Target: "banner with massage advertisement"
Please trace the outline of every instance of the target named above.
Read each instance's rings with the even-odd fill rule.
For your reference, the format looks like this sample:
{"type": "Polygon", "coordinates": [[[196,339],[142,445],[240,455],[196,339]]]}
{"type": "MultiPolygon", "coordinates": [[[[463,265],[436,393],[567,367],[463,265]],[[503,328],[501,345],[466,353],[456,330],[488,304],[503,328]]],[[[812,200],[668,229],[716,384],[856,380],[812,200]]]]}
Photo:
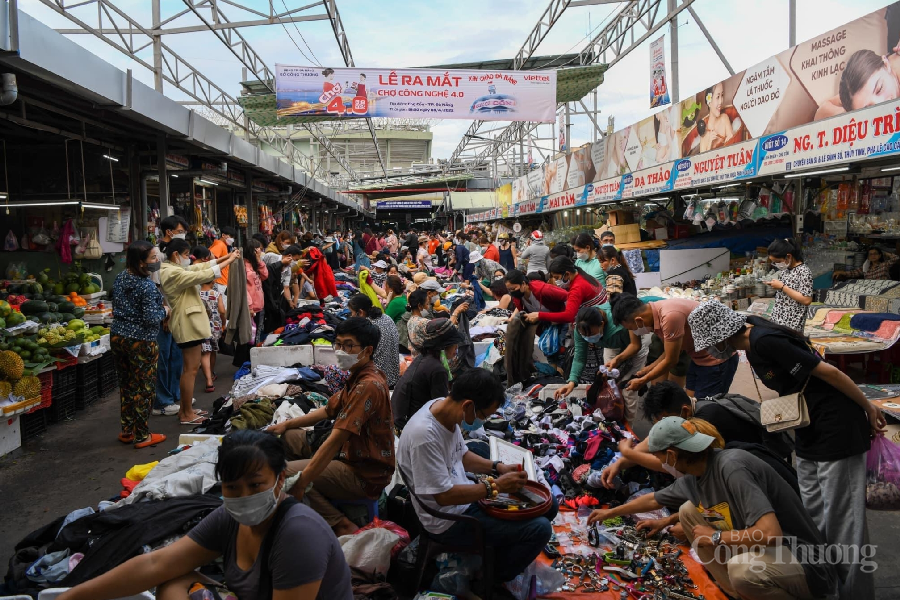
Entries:
{"type": "Polygon", "coordinates": [[[500,71],[466,70],[333,68],[280,65],[276,67],[276,101],[278,118],[316,116],[339,118],[360,117],[463,119],[467,120],[556,122],[556,71],[500,71]]]}
{"type": "Polygon", "coordinates": [[[522,193],[514,198],[514,215],[538,214],[543,207],[555,205],[554,196],[573,191],[580,205],[608,202],[733,181],[859,159],[900,153],[900,143],[892,137],[900,130],[900,80],[900,1],[785,51],[604,138],[535,168],[513,187],[522,193]]]}
{"type": "Polygon", "coordinates": [[[650,108],[654,108],[664,106],[671,103],[666,77],[664,36],[661,36],[650,44],[650,108]]]}

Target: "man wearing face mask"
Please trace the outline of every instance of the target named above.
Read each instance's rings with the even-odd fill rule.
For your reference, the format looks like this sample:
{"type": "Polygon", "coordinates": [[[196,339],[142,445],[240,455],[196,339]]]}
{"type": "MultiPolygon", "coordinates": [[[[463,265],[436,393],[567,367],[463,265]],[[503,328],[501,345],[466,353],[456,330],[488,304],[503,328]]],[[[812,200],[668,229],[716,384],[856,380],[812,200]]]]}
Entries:
{"type": "Polygon", "coordinates": [[[686,317],[700,304],[690,299],[667,299],[646,304],[631,294],[622,293],[618,296],[613,305],[613,318],[616,324],[621,324],[638,336],[654,333],[663,341],[663,354],[656,360],[637,372],[626,389],[638,390],[651,382],[667,376],[672,368],[677,365],[682,349],[690,356],[691,360],[687,373],[686,389],[689,395],[702,398],[728,393],[738,366],[738,355],[732,350],[716,353],[705,351],[696,351],[692,333],[686,317]]]}
{"type": "Polygon", "coordinates": [[[432,537],[445,544],[454,545],[470,543],[474,532],[468,523],[451,521],[435,517],[426,512],[420,502],[438,512],[474,517],[482,524],[485,544],[495,549],[495,576],[498,581],[509,581],[523,571],[540,553],[552,535],[551,522],[556,514],[556,504],[545,516],[519,521],[507,521],[488,516],[477,501],[494,496],[494,489],[499,493],[517,492],[525,484],[526,475],[518,465],[507,465],[485,459],[468,450],[460,428],[470,431],[477,430],[505,401],[504,387],[494,375],[483,369],[472,369],[455,378],[449,395],[426,403],[407,423],[401,435],[398,450],[398,463],[404,482],[415,495],[413,506],[422,525],[432,537]],[[466,476],[467,472],[493,475],[493,479],[478,483],[471,482],[466,476]]]}
{"type": "Polygon", "coordinates": [[[359,529],[330,500],[350,500],[377,499],[391,480],[394,470],[393,422],[386,378],[372,360],[381,336],[379,329],[367,318],[350,317],[337,326],[334,345],[337,362],[341,369],[350,371],[350,376],[343,388],[328,400],[327,406],[312,411],[306,415],[269,428],[270,432],[284,436],[283,440],[288,458],[288,475],[301,473],[298,481],[289,492],[299,500],[306,495],[312,508],[321,515],[338,536],[354,534],[359,529]],[[304,429],[327,419],[334,419],[333,431],[313,456],[304,429]]]}
{"type": "MultiPolygon", "coordinates": [[[[153,415],[165,415],[170,416],[178,414],[178,405],[180,401],[180,380],[183,368],[183,357],[169,329],[169,316],[163,320],[157,339],[159,354],[157,370],[156,394],[151,411],[153,415]]],[[[165,247],[174,239],[185,239],[188,225],[182,217],[172,215],[161,220],[159,226],[162,236],[158,243],[156,254],[158,259],[150,273],[151,279],[156,285],[160,286],[159,270],[165,257],[165,247]]]]}
{"type": "Polygon", "coordinates": [[[648,440],[648,449],[668,471],[679,477],[674,484],[653,494],[647,494],[616,508],[592,511],[588,524],[598,523],[610,518],[648,512],[667,506],[680,506],[679,518],[688,541],[716,582],[731,597],[752,600],[768,598],[817,598],[833,593],[837,579],[834,568],[823,556],[825,540],[796,493],[770,466],[744,450],[712,448],[715,437],[699,432],[694,424],[679,417],[666,417],[651,428],[648,440]]]}
{"type": "MultiPolygon", "coordinates": [[[[221,258],[228,254],[232,249],[235,242],[236,234],[235,229],[226,226],[221,228],[221,232],[219,237],[209,248],[210,253],[216,258],[221,258]]],[[[227,289],[228,275],[228,267],[223,267],[221,276],[217,278],[215,282],[216,288],[221,294],[225,294],[227,289]]]]}

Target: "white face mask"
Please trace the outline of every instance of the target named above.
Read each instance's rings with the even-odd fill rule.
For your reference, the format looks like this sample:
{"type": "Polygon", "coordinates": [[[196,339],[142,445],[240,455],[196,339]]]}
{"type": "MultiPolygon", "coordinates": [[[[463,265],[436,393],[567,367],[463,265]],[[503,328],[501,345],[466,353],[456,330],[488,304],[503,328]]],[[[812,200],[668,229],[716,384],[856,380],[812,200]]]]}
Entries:
{"type": "Polygon", "coordinates": [[[273,488],[248,496],[237,498],[222,497],[226,511],[239,523],[247,526],[254,526],[260,524],[272,515],[278,506],[278,498],[275,493],[276,484],[273,488]]]}
{"type": "Polygon", "coordinates": [[[589,252],[578,252],[576,257],[580,260],[587,261],[590,257],[589,252]]]}
{"type": "MultiPolygon", "coordinates": [[[[634,334],[639,337],[652,333],[654,331],[650,328],[645,325],[632,330],[634,334]]],[[[642,322],[643,324],[643,319],[642,322]]]]}
{"type": "Polygon", "coordinates": [[[180,258],[179,260],[179,264],[185,267],[190,266],[191,262],[190,258],[180,258]]]}
{"type": "Polygon", "coordinates": [[[356,364],[359,358],[359,353],[355,354],[350,354],[342,350],[335,350],[335,357],[340,369],[344,370],[348,370],[356,364]]]}
{"type": "Polygon", "coordinates": [[[665,471],[672,476],[677,479],[678,479],[684,476],[684,474],[676,469],[673,465],[669,465],[667,461],[668,461],[668,453],[666,456],[666,461],[661,465],[664,471],[665,471]]]}
{"type": "Polygon", "coordinates": [[[780,271],[785,270],[789,267],[789,263],[787,262],[782,262],[778,263],[773,263],[773,266],[780,271]]]}
{"type": "Polygon", "coordinates": [[[234,240],[233,239],[229,237],[225,237],[224,240],[227,246],[229,246],[233,245],[234,240]]]}
{"type": "Polygon", "coordinates": [[[185,239],[186,237],[186,233],[175,233],[177,234],[173,234],[172,237],[174,239],[185,239]]]}

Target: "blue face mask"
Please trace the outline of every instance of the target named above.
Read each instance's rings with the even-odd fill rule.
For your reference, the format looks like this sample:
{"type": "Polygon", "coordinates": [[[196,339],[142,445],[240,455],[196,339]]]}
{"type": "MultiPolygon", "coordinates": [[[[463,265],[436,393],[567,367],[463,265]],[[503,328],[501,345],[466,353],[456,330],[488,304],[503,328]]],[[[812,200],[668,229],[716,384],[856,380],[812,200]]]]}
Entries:
{"type": "Polygon", "coordinates": [[[461,423],[461,427],[466,431],[475,431],[483,427],[484,421],[478,418],[476,413],[473,424],[467,423],[466,418],[464,413],[464,418],[461,423]]]}
{"type": "Polygon", "coordinates": [[[582,336],[585,341],[591,344],[596,344],[600,342],[602,338],[603,334],[602,332],[595,335],[589,336],[582,336]]]}

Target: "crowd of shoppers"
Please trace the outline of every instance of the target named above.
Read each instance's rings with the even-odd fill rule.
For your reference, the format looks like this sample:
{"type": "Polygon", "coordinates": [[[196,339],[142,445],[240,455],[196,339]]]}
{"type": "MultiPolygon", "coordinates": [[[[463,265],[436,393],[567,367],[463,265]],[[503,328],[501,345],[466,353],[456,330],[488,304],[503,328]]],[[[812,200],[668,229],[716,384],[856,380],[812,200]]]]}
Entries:
{"type": "MultiPolygon", "coordinates": [[[[166,439],[150,431],[149,415],[177,415],[183,425],[195,425],[207,418],[191,401],[196,375],[202,367],[208,393],[214,391],[215,359],[232,314],[246,306],[253,333],[233,349],[237,365],[305,299],[343,302],[347,316],[335,329],[335,360],[347,379],[325,406],[260,432],[243,432],[225,438],[217,467],[226,507],[210,516],[177,546],[184,563],[164,574],[150,563],[134,589],[151,582],[176,591],[189,584],[188,568],[224,554],[227,576],[243,535],[265,533],[266,524],[303,531],[326,549],[306,578],[295,576],[309,565],[280,563],[272,582],[277,589],[309,585],[345,598],[346,563],[333,549],[334,535],[354,534],[359,528],[336,506],[345,501],[377,501],[398,470],[422,527],[436,540],[456,546],[472,537],[471,525],[435,518],[434,510],[477,518],[489,546],[506,549],[496,560],[497,578],[507,582],[528,566],[549,541],[555,506],[545,516],[512,524],[489,517],[477,504],[492,488],[467,480],[465,473],[493,473],[498,491],[519,491],[526,480],[518,468],[485,460],[467,448],[461,432],[479,430],[505,401],[504,388],[533,379],[535,338],[555,331],[562,359],[557,366],[566,383],[554,393],[559,402],[609,369],[618,373],[626,421],[643,441],[622,440],[619,457],[602,472],[601,485],[613,488],[627,469],[638,466],[676,476],[675,484],[612,509],[593,511],[591,522],[668,507],[672,516],[639,523],[653,533],[665,527],[695,546],[713,578],[732,598],[817,597],[838,588],[841,598],[872,597],[872,577],[856,564],[777,564],[775,550],[786,535],[805,545],[830,544],[861,547],[868,543],[865,515],[865,457],[872,436],[883,432],[884,418],[846,374],[820,359],[802,333],[812,282],[797,243],[778,239],[770,247],[777,310],[772,320],[739,315],[716,301],[638,297],[636,280],[610,232],[578,235],[568,244],[547,245],[540,230],[523,234],[525,248],[507,232],[494,238],[489,231],[447,233],[369,229],[299,236],[283,230],[270,241],[252,236],[236,251],[238,233],[226,227],[210,247],[189,247],[183,218],[163,218],[159,246],[137,241],[129,246],[125,268],[113,286],[114,318],[111,343],[121,377],[121,441],[144,449],[166,439]],[[769,434],[760,424],[758,403],[729,393],[740,359],[742,352],[760,382],[783,396],[803,390],[811,421],[791,437],[769,434]],[[472,368],[469,320],[478,312],[469,306],[482,296],[496,300],[505,320],[504,382],[487,369],[472,368]],[[738,550],[746,540],[762,541],[762,569],[748,569],[738,550]],[[337,270],[359,279],[360,291],[342,300],[334,286],[337,270]],[[266,512],[252,522],[237,507],[264,493],[266,512]],[[334,422],[326,440],[314,451],[307,429],[334,422]],[[446,305],[444,281],[456,280],[464,297],[446,305]],[[720,561],[715,546],[732,546],[738,557],[720,561]],[[282,512],[299,517],[297,522],[271,519],[282,512]],[[243,260],[244,269],[228,269],[235,260],[243,260]]],[[[68,593],[70,598],[97,597],[132,589],[117,569],[68,593]]],[[[165,549],[158,555],[168,560],[174,551],[165,549]]]]}

